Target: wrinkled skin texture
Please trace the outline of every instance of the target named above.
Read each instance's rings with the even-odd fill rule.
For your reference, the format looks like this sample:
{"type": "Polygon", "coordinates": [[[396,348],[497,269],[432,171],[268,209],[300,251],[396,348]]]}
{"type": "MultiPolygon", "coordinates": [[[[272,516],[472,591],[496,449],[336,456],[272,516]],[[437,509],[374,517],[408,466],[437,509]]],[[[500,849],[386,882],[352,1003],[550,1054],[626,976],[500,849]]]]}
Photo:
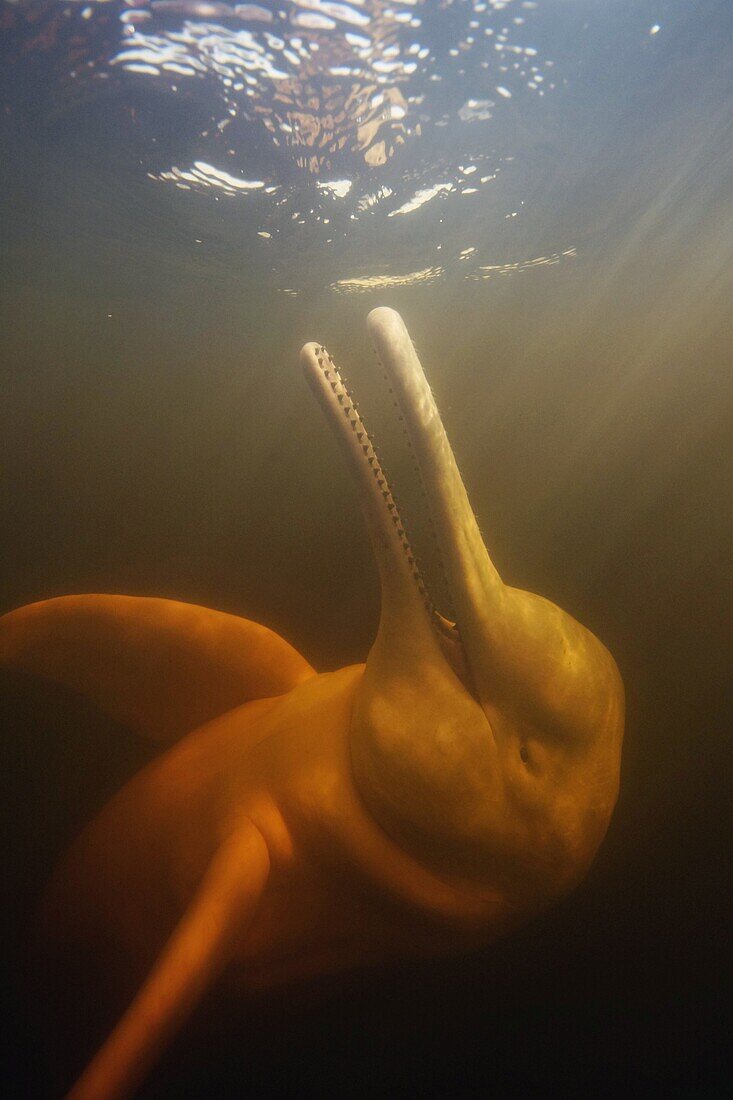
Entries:
{"type": "Polygon", "coordinates": [[[502,584],[484,546],[435,406],[403,321],[390,309],[370,313],[369,329],[402,411],[430,504],[458,622],[449,623],[432,608],[378,457],[334,363],[320,345],[305,345],[301,363],[352,468],[380,574],[383,613],[367,663],[320,676],[288,644],[267,629],[229,615],[166,600],[115,596],[67,597],[25,607],[0,619],[0,662],[65,685],[161,745],[161,754],[122,789],[82,833],[53,876],[40,918],[48,953],[92,952],[99,995],[117,1006],[119,1020],[71,1091],[74,1100],[129,1096],[206,988],[219,978],[251,989],[403,955],[436,955],[490,942],[565,893],[584,874],[602,838],[616,799],[623,724],[623,690],[615,664],[600,642],[552,603],[502,584]]]}

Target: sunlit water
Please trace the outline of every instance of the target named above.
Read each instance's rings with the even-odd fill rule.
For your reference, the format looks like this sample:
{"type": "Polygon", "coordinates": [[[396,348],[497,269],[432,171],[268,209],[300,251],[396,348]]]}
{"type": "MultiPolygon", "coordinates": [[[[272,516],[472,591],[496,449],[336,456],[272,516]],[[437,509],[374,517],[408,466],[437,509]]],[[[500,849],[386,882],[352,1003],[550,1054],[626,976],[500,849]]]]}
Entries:
{"type": "MultiPolygon", "coordinates": [[[[445,280],[485,280],[574,260],[590,229],[581,219],[564,226],[547,226],[548,186],[570,187],[610,139],[616,148],[629,104],[661,78],[664,101],[680,33],[708,44],[717,5],[447,0],[393,4],[385,0],[362,0],[352,5],[319,0],[258,5],[156,0],[143,4],[97,0],[90,3],[4,3],[9,107],[61,134],[83,160],[83,143],[112,144],[112,155],[86,171],[109,168],[142,188],[140,202],[155,202],[150,182],[184,194],[159,199],[194,229],[189,241],[205,250],[212,238],[211,221],[258,264],[257,275],[285,294],[297,294],[322,282],[343,293],[445,280]],[[527,230],[541,205],[543,226],[527,230]]],[[[683,69],[677,95],[700,92],[683,69]]]]}
{"type": "MultiPolygon", "coordinates": [[[[579,1047],[600,1050],[588,1019],[602,1017],[620,1059],[641,1031],[646,1062],[692,1039],[669,1005],[715,1003],[720,816],[728,801],[721,781],[729,751],[731,646],[733,130],[731,125],[733,6],[728,0],[552,0],[470,3],[302,0],[298,2],[0,2],[0,182],[2,515],[2,610],[61,592],[106,590],[170,596],[231,610],[273,625],[322,669],[364,658],[375,630],[379,593],[347,473],[297,367],[297,351],[306,338],[324,341],[357,389],[431,569],[430,541],[392,411],[365,337],[364,317],[374,305],[391,304],[404,314],[434,389],[488,547],[507,581],[545,594],[586,623],[610,646],[622,669],[630,704],[620,806],[591,878],[559,914],[492,957],[412,975],[385,1003],[378,985],[356,1009],[353,985],[311,1021],[309,1003],[287,1026],[277,1005],[266,1027],[285,1027],[311,1081],[334,1053],[327,1035],[339,1034],[363,1063],[380,1043],[386,1064],[431,1058],[440,1028],[446,1082],[469,1064],[481,1081],[508,1043],[526,1095],[534,1062],[553,1046],[536,1019],[561,1015],[579,1047]]],[[[133,767],[114,736],[93,750],[69,717],[39,705],[5,737],[17,924],[22,924],[44,874],[59,839],[77,827],[69,794],[84,786],[87,807],[133,767]]],[[[262,1073],[298,1060],[263,1035],[262,1073]]],[[[191,1072],[206,1080],[211,1064],[201,1049],[191,1072]]]]}

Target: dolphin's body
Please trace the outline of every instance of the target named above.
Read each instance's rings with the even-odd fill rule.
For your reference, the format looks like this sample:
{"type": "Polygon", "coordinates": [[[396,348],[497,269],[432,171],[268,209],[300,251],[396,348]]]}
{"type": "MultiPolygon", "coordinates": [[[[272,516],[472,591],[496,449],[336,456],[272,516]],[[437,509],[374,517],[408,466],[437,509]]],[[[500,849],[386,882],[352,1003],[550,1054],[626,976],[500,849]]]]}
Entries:
{"type": "Polygon", "coordinates": [[[342,444],[356,481],[380,573],[382,606],[378,635],[366,663],[319,676],[282,638],[246,620],[169,601],[115,596],[68,597],[22,608],[0,619],[0,661],[72,687],[114,716],[169,747],[117,794],[77,840],[52,877],[42,916],[47,942],[66,955],[74,942],[93,954],[101,989],[119,1001],[122,1016],[70,1093],[77,1100],[108,1100],[129,1095],[203,992],[219,976],[250,989],[405,954],[434,955],[490,942],[564,893],[584,874],[605,832],[617,793],[623,722],[623,689],[613,658],[591,634],[547,600],[503,585],[484,547],[438,413],[402,320],[390,309],[376,309],[368,317],[371,334],[401,409],[433,515],[457,622],[449,623],[433,610],[387,482],[356,407],[325,349],[310,343],[301,352],[306,374],[342,444]]]}

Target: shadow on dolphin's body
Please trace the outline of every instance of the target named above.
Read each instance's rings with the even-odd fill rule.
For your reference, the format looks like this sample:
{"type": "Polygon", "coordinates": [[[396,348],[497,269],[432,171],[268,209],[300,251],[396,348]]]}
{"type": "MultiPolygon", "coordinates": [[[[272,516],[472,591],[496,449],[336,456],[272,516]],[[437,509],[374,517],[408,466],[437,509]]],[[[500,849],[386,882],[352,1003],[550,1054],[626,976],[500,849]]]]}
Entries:
{"type": "Polygon", "coordinates": [[[63,597],[24,607],[0,619],[0,661],[7,667],[64,685],[161,746],[160,754],[119,791],[79,837],[53,875],[40,917],[42,936],[50,958],[91,957],[97,997],[117,1006],[118,1020],[69,1094],[79,1100],[129,1096],[208,987],[219,978],[248,991],[394,957],[443,955],[489,942],[520,924],[570,889],[586,871],[605,832],[617,795],[623,720],[623,689],[614,661],[596,638],[548,600],[504,585],[484,545],[427,382],[404,324],[396,312],[382,307],[369,314],[368,327],[400,409],[429,502],[456,622],[439,615],[418,567],[397,505],[358,408],[324,346],[310,343],[301,352],[302,368],[339,440],[356,483],[381,579],[382,607],[377,637],[365,663],[320,675],[287,643],[265,627],[222,613],[167,600],[99,595],[63,597]]]}

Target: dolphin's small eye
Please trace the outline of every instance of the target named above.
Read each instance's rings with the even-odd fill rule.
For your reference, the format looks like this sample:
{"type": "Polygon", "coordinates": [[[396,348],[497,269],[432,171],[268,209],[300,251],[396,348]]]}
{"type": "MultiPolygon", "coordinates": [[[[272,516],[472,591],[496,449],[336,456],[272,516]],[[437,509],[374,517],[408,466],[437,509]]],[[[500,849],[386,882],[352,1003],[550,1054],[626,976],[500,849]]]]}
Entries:
{"type": "Polygon", "coordinates": [[[523,762],[527,763],[529,759],[529,754],[527,749],[525,745],[520,746],[520,757],[523,762]]]}

